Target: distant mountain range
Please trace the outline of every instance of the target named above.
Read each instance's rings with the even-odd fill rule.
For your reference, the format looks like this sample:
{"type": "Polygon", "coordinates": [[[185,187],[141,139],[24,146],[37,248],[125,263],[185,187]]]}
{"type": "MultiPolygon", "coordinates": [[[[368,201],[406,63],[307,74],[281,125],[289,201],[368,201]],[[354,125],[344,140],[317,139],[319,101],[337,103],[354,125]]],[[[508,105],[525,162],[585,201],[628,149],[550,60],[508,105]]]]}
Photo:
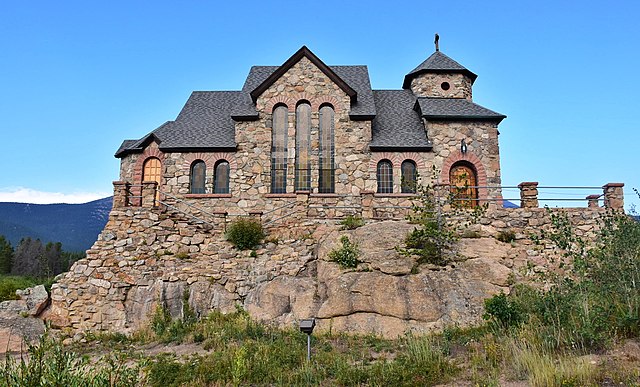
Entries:
{"type": "Polygon", "coordinates": [[[112,196],[82,204],[37,204],[15,203],[0,203],[0,235],[4,235],[15,248],[23,237],[39,238],[43,243],[52,242],[61,242],[64,251],[85,251],[91,247],[106,224],[112,205],[112,196]]]}

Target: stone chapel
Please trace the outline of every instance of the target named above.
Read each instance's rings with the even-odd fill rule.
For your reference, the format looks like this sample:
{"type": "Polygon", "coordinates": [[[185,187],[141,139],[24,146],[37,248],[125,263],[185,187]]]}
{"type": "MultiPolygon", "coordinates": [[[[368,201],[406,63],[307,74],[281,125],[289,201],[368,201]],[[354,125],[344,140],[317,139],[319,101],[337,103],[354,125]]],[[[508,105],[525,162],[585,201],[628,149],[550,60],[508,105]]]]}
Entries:
{"type": "Polygon", "coordinates": [[[326,64],[304,45],[280,66],[252,66],[240,91],[194,91],[176,119],[165,123],[140,139],[124,141],[114,156],[121,160],[120,183],[128,185],[130,205],[141,200],[142,182],[156,182],[159,193],[155,197],[159,202],[171,198],[195,204],[210,211],[244,215],[265,213],[302,198],[307,204],[309,216],[339,216],[343,212],[380,217],[397,208],[407,208],[407,199],[414,195],[416,182],[457,186],[455,196],[469,206],[487,203],[502,206],[498,126],[505,116],[474,103],[471,90],[477,75],[438,50],[404,76],[401,90],[376,90],[371,87],[367,65],[334,66],[326,64]]]}

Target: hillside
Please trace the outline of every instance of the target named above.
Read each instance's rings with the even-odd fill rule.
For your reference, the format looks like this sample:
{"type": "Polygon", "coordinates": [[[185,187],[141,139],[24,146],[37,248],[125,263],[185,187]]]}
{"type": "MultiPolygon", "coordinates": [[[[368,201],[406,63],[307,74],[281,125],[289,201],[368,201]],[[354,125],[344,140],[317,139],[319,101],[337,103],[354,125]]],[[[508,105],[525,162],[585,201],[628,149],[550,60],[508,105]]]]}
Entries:
{"type": "Polygon", "coordinates": [[[52,204],[0,203],[0,235],[4,235],[15,247],[23,237],[38,238],[44,242],[61,242],[65,251],[83,251],[90,248],[105,225],[112,205],[112,197],[105,198],[82,204],[52,204]]]}

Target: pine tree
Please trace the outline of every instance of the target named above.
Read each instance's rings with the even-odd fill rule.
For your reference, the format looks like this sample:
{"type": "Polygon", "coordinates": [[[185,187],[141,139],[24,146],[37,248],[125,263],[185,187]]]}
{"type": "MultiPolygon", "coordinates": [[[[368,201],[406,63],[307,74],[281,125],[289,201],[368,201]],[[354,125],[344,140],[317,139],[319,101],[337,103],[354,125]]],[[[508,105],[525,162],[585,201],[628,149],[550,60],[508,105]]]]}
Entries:
{"type": "Polygon", "coordinates": [[[2,235],[0,235],[0,274],[8,274],[11,272],[11,268],[12,264],[14,251],[12,246],[10,242],[2,235]]]}
{"type": "Polygon", "coordinates": [[[11,273],[15,275],[32,276],[40,277],[45,270],[43,270],[46,265],[44,254],[44,247],[39,239],[33,240],[30,238],[23,238],[15,249],[11,271],[11,273]]]}

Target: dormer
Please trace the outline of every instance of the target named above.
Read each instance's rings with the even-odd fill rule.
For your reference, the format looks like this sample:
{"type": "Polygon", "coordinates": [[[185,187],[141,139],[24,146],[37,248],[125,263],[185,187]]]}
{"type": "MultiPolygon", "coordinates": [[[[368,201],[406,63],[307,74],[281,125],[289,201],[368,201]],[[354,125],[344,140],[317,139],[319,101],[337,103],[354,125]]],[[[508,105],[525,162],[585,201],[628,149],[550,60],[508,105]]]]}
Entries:
{"type": "Polygon", "coordinates": [[[405,76],[403,85],[403,89],[407,89],[412,91],[416,97],[447,98],[460,98],[472,100],[472,87],[477,75],[467,69],[454,60],[439,51],[437,44],[436,51],[417,67],[405,76]]]}

